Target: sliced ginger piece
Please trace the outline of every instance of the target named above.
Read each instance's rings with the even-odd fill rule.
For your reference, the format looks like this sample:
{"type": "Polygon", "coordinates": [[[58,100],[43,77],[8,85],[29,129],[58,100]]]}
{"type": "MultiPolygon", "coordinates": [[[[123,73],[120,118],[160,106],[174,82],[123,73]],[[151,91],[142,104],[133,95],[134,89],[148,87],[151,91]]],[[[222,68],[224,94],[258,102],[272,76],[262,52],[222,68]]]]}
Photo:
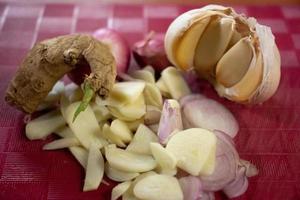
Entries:
{"type": "Polygon", "coordinates": [[[131,141],[133,136],[132,132],[131,131],[125,122],[121,120],[117,119],[116,119],[112,121],[110,128],[111,131],[120,138],[123,142],[127,143],[131,141]]]}
{"type": "Polygon", "coordinates": [[[176,168],[177,160],[175,156],[164,148],[161,144],[157,143],[150,143],[150,148],[153,156],[162,169],[169,170],[176,168]]]}
{"type": "Polygon", "coordinates": [[[183,77],[179,70],[173,67],[168,67],[161,73],[162,79],[166,85],[168,90],[170,93],[172,98],[177,100],[186,95],[191,94],[191,91],[183,77]]]}
{"type": "Polygon", "coordinates": [[[113,98],[126,103],[133,102],[138,98],[143,91],[145,86],[145,84],[144,82],[136,81],[132,81],[128,82],[121,82],[115,83],[111,92],[110,95],[113,98]]]}
{"type": "Polygon", "coordinates": [[[86,170],[87,163],[88,157],[88,151],[82,147],[78,146],[73,146],[75,147],[70,147],[69,149],[72,154],[85,170],[86,170]]]}
{"type": "Polygon", "coordinates": [[[61,95],[64,91],[65,86],[63,82],[62,81],[58,81],[53,87],[51,91],[48,94],[44,100],[44,102],[56,102],[60,100],[60,97],[61,95]]]}
{"type": "Polygon", "coordinates": [[[139,173],[135,172],[128,172],[116,169],[110,166],[108,162],[105,165],[105,174],[111,179],[118,182],[129,181],[139,176],[139,173]]]}
{"type": "Polygon", "coordinates": [[[145,101],[147,105],[152,105],[157,107],[160,108],[162,107],[163,101],[162,96],[158,87],[153,83],[146,83],[145,89],[144,91],[145,101]]]}
{"type": "Polygon", "coordinates": [[[54,110],[41,116],[37,118],[36,118],[28,123],[27,124],[25,128],[25,132],[28,139],[32,140],[39,139],[44,139],[49,135],[54,132],[58,129],[64,126],[66,122],[58,110],[54,110]]]}
{"type": "Polygon", "coordinates": [[[73,137],[71,138],[64,138],[52,141],[53,142],[47,143],[47,144],[43,146],[43,150],[52,150],[66,148],[74,146],[80,145],[80,143],[77,138],[73,137]]]}
{"type": "Polygon", "coordinates": [[[143,69],[144,70],[136,70],[129,74],[133,77],[133,78],[142,80],[149,83],[155,83],[155,79],[154,74],[147,70],[143,69]]]}
{"type": "Polygon", "coordinates": [[[107,140],[111,142],[109,143],[115,144],[120,147],[126,147],[125,143],[124,143],[120,137],[113,132],[111,130],[108,124],[104,124],[102,128],[102,133],[103,137],[107,139],[107,140]]]}
{"type": "Polygon", "coordinates": [[[112,189],[111,198],[111,200],[116,200],[124,194],[129,188],[131,184],[131,181],[127,181],[122,183],[121,183],[116,186],[112,189]]]}
{"type": "Polygon", "coordinates": [[[161,77],[156,83],[156,85],[159,89],[162,95],[163,96],[169,98],[171,97],[170,92],[167,87],[165,83],[161,77]]]}
{"type": "Polygon", "coordinates": [[[139,125],[144,123],[144,119],[143,118],[139,118],[141,119],[138,119],[134,121],[128,122],[129,121],[125,122],[130,130],[134,132],[138,129],[139,125]]]}
{"type": "Polygon", "coordinates": [[[144,96],[141,94],[135,101],[129,104],[127,104],[119,108],[118,109],[119,113],[129,119],[134,120],[140,119],[146,112],[146,108],[144,96]]]}
{"type": "Polygon", "coordinates": [[[133,172],[144,172],[149,171],[155,168],[156,167],[156,163],[152,156],[139,154],[125,150],[113,147],[107,147],[105,150],[106,159],[111,166],[117,169],[122,171],[133,172]]]}
{"type": "Polygon", "coordinates": [[[154,174],[156,175],[151,175],[144,178],[135,184],[133,191],[135,195],[136,196],[141,199],[150,200],[182,200],[183,198],[183,194],[180,186],[178,180],[174,177],[168,175],[164,175],[154,174]]]}
{"type": "Polygon", "coordinates": [[[87,191],[96,190],[99,186],[103,178],[104,172],[104,160],[100,151],[97,144],[93,143],[90,145],[87,163],[85,180],[84,183],[83,191],[87,191]]]}
{"type": "Polygon", "coordinates": [[[158,138],[156,134],[154,133],[147,127],[143,124],[140,124],[131,142],[127,147],[126,150],[137,153],[142,154],[146,154],[151,155],[150,143],[153,142],[158,142],[158,138]]]}
{"type": "Polygon", "coordinates": [[[150,65],[147,65],[147,66],[143,68],[143,70],[151,72],[152,75],[155,76],[155,72],[154,68],[150,65]]]}
{"type": "Polygon", "coordinates": [[[61,137],[62,138],[70,138],[75,137],[74,133],[72,132],[70,128],[66,126],[67,127],[63,127],[55,131],[55,134],[61,137]]]}
{"type": "Polygon", "coordinates": [[[66,110],[66,120],[70,128],[75,135],[83,146],[87,149],[89,149],[89,147],[92,142],[96,142],[97,143],[99,148],[103,147],[103,146],[107,145],[107,141],[99,135],[101,131],[100,128],[94,113],[91,107],[89,106],[82,112],[81,113],[73,123],[73,117],[76,110],[80,103],[81,102],[75,102],[68,106],[66,110]]]}
{"type": "Polygon", "coordinates": [[[135,196],[133,190],[136,184],[143,179],[149,176],[151,176],[157,174],[157,173],[153,171],[150,171],[143,173],[139,175],[139,176],[135,178],[130,187],[124,194],[122,197],[122,200],[140,200],[139,198],[135,196]]]}
{"type": "Polygon", "coordinates": [[[216,148],[216,140],[217,142],[216,136],[212,132],[205,129],[197,128],[188,129],[179,132],[172,137],[169,141],[166,147],[166,150],[172,153],[176,157],[177,161],[177,166],[192,175],[195,176],[202,174],[204,166],[205,166],[209,159],[216,159],[210,154],[215,154],[216,148]]]}
{"type": "Polygon", "coordinates": [[[98,122],[102,122],[107,120],[111,118],[112,116],[109,111],[105,106],[101,106],[95,103],[91,103],[91,106],[93,110],[95,115],[98,122]]]}
{"type": "Polygon", "coordinates": [[[141,93],[140,95],[135,101],[124,105],[120,107],[116,107],[108,106],[108,110],[110,111],[113,116],[121,120],[128,121],[134,121],[140,119],[146,112],[146,107],[144,97],[141,93]]]}
{"type": "Polygon", "coordinates": [[[159,123],[161,115],[161,111],[158,107],[149,105],[147,105],[146,108],[146,112],[144,116],[144,121],[146,125],[156,124],[159,123]]]}

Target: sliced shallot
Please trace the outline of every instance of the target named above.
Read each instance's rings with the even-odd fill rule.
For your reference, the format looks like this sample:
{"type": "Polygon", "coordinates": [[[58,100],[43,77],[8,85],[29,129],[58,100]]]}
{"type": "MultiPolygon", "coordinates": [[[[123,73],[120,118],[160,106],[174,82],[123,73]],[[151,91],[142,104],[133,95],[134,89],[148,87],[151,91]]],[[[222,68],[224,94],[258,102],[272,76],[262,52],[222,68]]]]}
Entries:
{"type": "MultiPolygon", "coordinates": [[[[199,98],[199,97],[194,100],[192,100],[185,102],[183,108],[182,107],[183,113],[183,117],[188,121],[191,126],[205,128],[211,130],[219,130],[224,132],[229,135],[233,138],[235,137],[238,131],[239,127],[237,122],[232,113],[225,107],[221,104],[211,99],[205,98],[199,98]]],[[[189,97],[184,97],[187,98],[189,97]]]]}
{"type": "Polygon", "coordinates": [[[240,167],[237,172],[237,175],[235,179],[223,188],[223,192],[225,193],[228,198],[232,198],[237,197],[245,193],[248,187],[248,180],[245,174],[246,174],[246,168],[244,167],[240,167]]]}
{"type": "Polygon", "coordinates": [[[187,176],[179,179],[179,182],[183,192],[184,198],[184,200],[214,200],[214,194],[211,192],[207,192],[203,190],[201,182],[199,178],[194,176],[187,176]]]}
{"type": "Polygon", "coordinates": [[[201,176],[199,177],[202,183],[204,189],[208,191],[216,191],[220,190],[226,186],[229,183],[235,179],[239,158],[234,146],[233,147],[234,144],[231,138],[224,133],[223,133],[219,131],[214,131],[214,132],[218,139],[217,142],[217,146],[215,170],[214,170],[213,174],[212,174],[208,176],[201,176]]]}

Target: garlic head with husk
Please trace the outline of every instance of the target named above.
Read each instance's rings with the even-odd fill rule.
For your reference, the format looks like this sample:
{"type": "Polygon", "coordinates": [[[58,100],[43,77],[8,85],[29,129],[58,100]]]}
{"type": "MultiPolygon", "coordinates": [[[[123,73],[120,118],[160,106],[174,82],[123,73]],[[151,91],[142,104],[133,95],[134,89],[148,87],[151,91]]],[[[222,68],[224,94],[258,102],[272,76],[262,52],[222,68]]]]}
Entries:
{"type": "Polygon", "coordinates": [[[237,14],[233,8],[216,5],[209,5],[198,9],[190,10],[176,18],[170,25],[165,36],[165,47],[168,58],[176,67],[185,71],[194,69],[199,76],[207,80],[212,84],[219,95],[233,101],[241,103],[249,103],[254,104],[263,102],[270,98],[276,91],[278,87],[280,79],[280,56],[279,51],[276,45],[274,36],[270,28],[260,24],[252,17],[248,18],[242,14],[237,14]]]}

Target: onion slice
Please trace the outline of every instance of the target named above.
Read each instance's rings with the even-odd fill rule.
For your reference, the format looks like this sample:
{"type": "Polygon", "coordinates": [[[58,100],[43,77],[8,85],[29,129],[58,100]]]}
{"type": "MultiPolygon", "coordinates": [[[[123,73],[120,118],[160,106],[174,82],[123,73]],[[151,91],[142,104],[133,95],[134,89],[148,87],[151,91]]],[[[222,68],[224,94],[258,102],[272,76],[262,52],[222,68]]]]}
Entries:
{"type": "Polygon", "coordinates": [[[227,135],[226,134],[219,131],[214,131],[214,132],[217,137],[216,161],[214,173],[208,176],[199,176],[199,177],[202,182],[203,189],[209,191],[216,191],[220,190],[226,186],[228,184],[235,179],[237,169],[239,160],[239,158],[238,154],[235,149],[234,144],[231,138],[227,135]]]}
{"type": "Polygon", "coordinates": [[[248,187],[248,180],[245,174],[246,174],[246,168],[244,167],[240,167],[238,170],[236,178],[235,177],[234,181],[233,181],[223,188],[223,192],[225,193],[228,198],[232,198],[237,197],[245,193],[248,187]]]}
{"type": "Polygon", "coordinates": [[[216,101],[207,98],[203,98],[200,96],[195,96],[193,97],[186,97],[181,100],[181,103],[184,104],[182,109],[183,111],[183,117],[188,121],[191,126],[196,127],[204,128],[212,131],[215,130],[219,130],[224,132],[233,138],[235,137],[239,129],[238,123],[231,112],[225,107],[221,104],[216,101]]]}
{"type": "Polygon", "coordinates": [[[184,198],[184,200],[214,200],[214,193],[212,192],[207,192],[203,190],[202,185],[202,184],[199,178],[194,176],[187,176],[179,179],[179,182],[183,192],[184,198]]]}
{"type": "Polygon", "coordinates": [[[188,177],[183,177],[179,179],[179,182],[183,192],[184,198],[184,200],[197,200],[201,198],[202,188],[201,182],[197,177],[193,176],[186,176],[188,177]]]}

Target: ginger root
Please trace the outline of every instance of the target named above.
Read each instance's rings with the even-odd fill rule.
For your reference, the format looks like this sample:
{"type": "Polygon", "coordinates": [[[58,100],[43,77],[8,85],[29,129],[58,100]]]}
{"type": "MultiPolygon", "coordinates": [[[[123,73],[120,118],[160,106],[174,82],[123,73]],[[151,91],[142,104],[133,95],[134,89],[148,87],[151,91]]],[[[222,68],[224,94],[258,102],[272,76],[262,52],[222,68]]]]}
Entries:
{"type": "Polygon", "coordinates": [[[109,92],[112,88],[116,77],[116,65],[115,60],[108,47],[91,36],[82,34],[76,34],[61,36],[51,39],[45,40],[35,45],[26,56],[7,89],[5,99],[9,104],[27,113],[31,113],[35,111],[37,107],[44,99],[57,81],[62,78],[65,74],[78,67],[88,64],[91,69],[91,73],[84,79],[84,85],[95,93],[102,97],[107,97],[109,92]]]}

